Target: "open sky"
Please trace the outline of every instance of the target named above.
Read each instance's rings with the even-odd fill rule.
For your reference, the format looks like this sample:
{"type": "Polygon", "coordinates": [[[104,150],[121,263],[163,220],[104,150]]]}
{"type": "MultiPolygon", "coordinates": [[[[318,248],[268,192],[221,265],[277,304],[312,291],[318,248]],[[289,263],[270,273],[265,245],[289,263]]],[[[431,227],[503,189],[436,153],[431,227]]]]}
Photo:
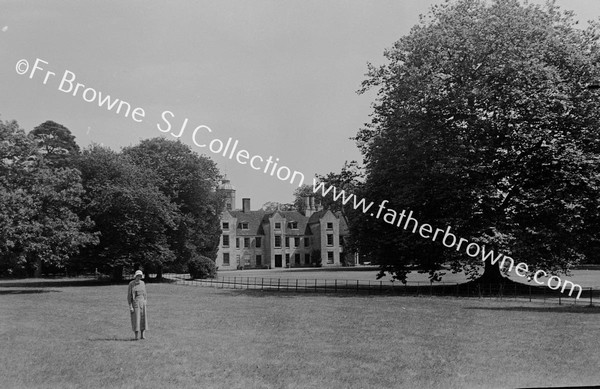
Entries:
{"type": "MultiPolygon", "coordinates": [[[[251,197],[253,210],[268,201],[292,202],[295,186],[263,172],[266,165],[256,162],[257,170],[210,151],[207,144],[214,139],[238,141],[238,150],[245,149],[251,157],[279,159],[278,165],[303,173],[310,184],[314,175],[338,171],[346,160],[362,160],[352,136],[368,121],[375,93],[357,94],[369,63],[383,64],[383,51],[418,22],[418,16],[440,1],[409,0],[343,1],[296,0],[292,1],[265,0],[185,1],[52,1],[0,0],[0,120],[17,120],[27,132],[48,119],[70,128],[82,148],[95,141],[116,150],[160,135],[174,140],[186,118],[189,122],[180,140],[213,159],[237,188],[237,207],[241,206],[241,197],[251,197]],[[144,112],[144,116],[125,115],[125,107],[118,113],[98,105],[99,94],[126,101],[144,112]],[[20,64],[23,75],[17,74],[16,65],[22,58],[29,62],[20,64]],[[161,117],[165,110],[172,129],[166,132],[168,125],[161,117]],[[73,89],[69,83],[61,82],[67,70],[73,89]],[[85,95],[91,102],[83,101],[84,88],[91,88],[85,95]],[[72,96],[77,82],[84,85],[72,96]],[[210,127],[201,127],[193,138],[193,130],[200,125],[210,127]],[[32,73],[37,58],[40,69],[32,73]]],[[[600,0],[564,0],[557,3],[563,7],[574,10],[582,22],[600,16],[600,0]]]]}

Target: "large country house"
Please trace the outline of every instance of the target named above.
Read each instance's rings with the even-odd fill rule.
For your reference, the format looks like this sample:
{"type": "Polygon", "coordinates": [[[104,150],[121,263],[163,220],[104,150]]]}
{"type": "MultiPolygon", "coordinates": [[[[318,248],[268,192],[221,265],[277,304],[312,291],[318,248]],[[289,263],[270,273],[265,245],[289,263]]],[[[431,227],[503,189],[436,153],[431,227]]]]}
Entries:
{"type": "Polygon", "coordinates": [[[276,211],[251,210],[249,197],[242,199],[242,210],[235,210],[235,188],[225,179],[218,190],[225,193],[226,205],[221,217],[222,235],[216,260],[216,265],[220,269],[298,267],[319,266],[341,266],[341,257],[345,254],[343,248],[344,238],[347,234],[347,226],[342,218],[328,210],[320,209],[320,205],[315,205],[314,197],[305,197],[306,212],[274,210],[276,211]]]}

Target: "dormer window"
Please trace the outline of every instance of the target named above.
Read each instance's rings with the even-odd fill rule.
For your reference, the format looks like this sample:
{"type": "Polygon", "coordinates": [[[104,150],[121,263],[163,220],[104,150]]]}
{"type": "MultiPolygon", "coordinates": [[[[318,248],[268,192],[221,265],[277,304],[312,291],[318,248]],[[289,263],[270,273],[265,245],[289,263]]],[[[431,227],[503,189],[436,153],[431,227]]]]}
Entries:
{"type": "Polygon", "coordinates": [[[229,222],[223,222],[222,225],[222,229],[224,230],[228,230],[229,228],[229,222]]]}
{"type": "Polygon", "coordinates": [[[240,223],[240,228],[243,230],[248,230],[249,228],[249,223],[247,222],[244,222],[240,223]]]}
{"type": "Polygon", "coordinates": [[[333,222],[327,222],[327,228],[328,230],[333,229],[333,222]]]}
{"type": "Polygon", "coordinates": [[[280,222],[276,222],[275,225],[275,229],[281,229],[281,224],[280,222]]]}
{"type": "Polygon", "coordinates": [[[295,222],[289,222],[288,224],[288,228],[293,229],[298,229],[298,223],[294,221],[295,222]]]}

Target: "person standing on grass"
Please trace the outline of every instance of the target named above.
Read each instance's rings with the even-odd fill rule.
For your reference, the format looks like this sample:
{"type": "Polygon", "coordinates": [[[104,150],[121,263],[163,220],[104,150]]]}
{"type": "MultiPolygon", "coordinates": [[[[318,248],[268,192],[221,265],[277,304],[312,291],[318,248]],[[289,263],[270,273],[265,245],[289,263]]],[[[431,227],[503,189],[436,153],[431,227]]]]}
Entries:
{"type": "Polygon", "coordinates": [[[142,281],[143,275],[142,271],[137,270],[134,275],[134,280],[129,283],[128,292],[128,298],[127,296],[130,311],[132,328],[135,334],[135,340],[138,340],[138,334],[141,335],[141,339],[145,339],[144,332],[148,329],[146,308],[147,302],[147,295],[144,282],[142,281]]]}

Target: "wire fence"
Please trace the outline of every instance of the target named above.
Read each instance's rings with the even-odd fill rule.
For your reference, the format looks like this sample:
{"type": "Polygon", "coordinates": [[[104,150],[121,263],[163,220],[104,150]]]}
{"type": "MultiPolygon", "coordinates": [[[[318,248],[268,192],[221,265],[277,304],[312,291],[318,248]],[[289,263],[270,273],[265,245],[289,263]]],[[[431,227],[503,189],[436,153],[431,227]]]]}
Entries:
{"type": "Polygon", "coordinates": [[[445,283],[411,282],[404,283],[385,281],[374,281],[339,279],[312,279],[280,278],[227,276],[210,279],[192,279],[186,274],[163,274],[164,277],[182,285],[199,286],[228,289],[239,289],[283,292],[306,293],[368,295],[419,296],[437,296],[499,299],[544,302],[560,304],[585,305],[594,305],[594,300],[600,303],[600,289],[584,288],[579,299],[576,299],[578,292],[574,290],[572,296],[550,288],[518,283],[512,283],[507,285],[472,283],[445,283]]]}

